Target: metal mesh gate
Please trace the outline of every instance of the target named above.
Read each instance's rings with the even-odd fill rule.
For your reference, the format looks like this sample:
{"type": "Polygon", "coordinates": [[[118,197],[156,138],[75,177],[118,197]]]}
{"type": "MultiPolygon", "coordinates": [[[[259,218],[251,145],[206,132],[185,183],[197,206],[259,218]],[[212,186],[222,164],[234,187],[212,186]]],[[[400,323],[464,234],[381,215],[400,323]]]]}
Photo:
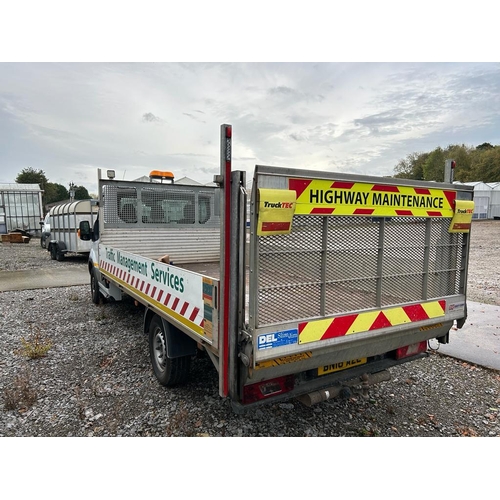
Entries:
{"type": "Polygon", "coordinates": [[[138,184],[134,186],[123,186],[111,180],[108,184],[104,180],[102,188],[102,198],[104,202],[104,223],[109,227],[126,227],[130,224],[145,228],[155,225],[175,227],[180,226],[209,226],[218,227],[220,223],[217,190],[197,187],[181,188],[181,186],[167,184],[159,186],[138,184]]]}
{"type": "Polygon", "coordinates": [[[432,218],[395,218],[294,216],[292,234],[258,237],[255,270],[257,276],[258,296],[256,300],[256,327],[282,322],[300,320],[374,308],[379,308],[416,301],[422,301],[460,293],[465,267],[463,256],[467,236],[461,233],[448,234],[450,219],[432,218]]]}

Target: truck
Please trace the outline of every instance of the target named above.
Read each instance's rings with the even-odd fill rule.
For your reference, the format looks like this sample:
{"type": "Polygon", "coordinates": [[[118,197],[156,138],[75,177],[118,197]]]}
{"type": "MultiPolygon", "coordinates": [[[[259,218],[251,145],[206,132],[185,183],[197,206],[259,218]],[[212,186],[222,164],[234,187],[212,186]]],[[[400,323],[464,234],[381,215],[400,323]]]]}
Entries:
{"type": "Polygon", "coordinates": [[[65,202],[55,206],[50,209],[44,220],[42,228],[41,246],[49,251],[52,260],[62,261],[67,253],[72,253],[86,256],[89,254],[92,245],[90,241],[82,240],[79,236],[79,229],[81,221],[86,221],[93,226],[98,213],[98,207],[95,200],[88,199],[65,202]]]}
{"type": "Polygon", "coordinates": [[[161,385],[171,388],[187,381],[191,364],[201,352],[209,357],[217,372],[220,397],[229,400],[233,410],[239,414],[264,404],[295,399],[308,406],[356,392],[366,394],[373,384],[391,381],[390,368],[428,356],[430,340],[448,344],[450,328],[462,328],[467,316],[466,294],[473,192],[470,186],[261,165],[254,168],[251,190],[247,190],[246,171],[232,170],[232,125],[221,125],[221,165],[212,185],[188,186],[183,184],[116,180],[112,171],[106,178],[98,171],[99,215],[94,229],[86,220],[80,224],[80,238],[93,241],[88,263],[92,301],[97,304],[121,300],[127,295],[144,308],[143,331],[148,339],[152,371],[161,385]]]}

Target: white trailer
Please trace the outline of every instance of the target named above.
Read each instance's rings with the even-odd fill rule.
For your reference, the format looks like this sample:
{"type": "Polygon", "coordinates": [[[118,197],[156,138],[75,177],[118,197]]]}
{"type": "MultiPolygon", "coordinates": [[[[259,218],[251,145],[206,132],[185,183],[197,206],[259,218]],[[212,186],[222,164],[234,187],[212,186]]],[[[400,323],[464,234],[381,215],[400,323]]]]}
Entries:
{"type": "Polygon", "coordinates": [[[96,200],[78,200],[65,203],[52,207],[46,217],[44,225],[49,228],[50,236],[45,235],[44,243],[46,248],[50,253],[51,259],[55,260],[62,261],[67,253],[89,254],[91,247],[91,242],[80,239],[79,234],[79,226],[82,221],[86,221],[93,227],[99,211],[96,200]]]}
{"type": "Polygon", "coordinates": [[[219,396],[229,398],[235,411],[242,412],[257,405],[296,398],[309,406],[348,391],[364,390],[373,383],[390,380],[390,367],[426,356],[430,338],[447,344],[452,325],[463,326],[467,315],[466,298],[470,224],[473,211],[473,187],[256,165],[250,202],[250,226],[247,230],[247,198],[245,172],[231,170],[231,125],[221,125],[221,173],[214,177],[217,187],[131,182],[99,178],[99,223],[93,232],[88,221],[81,224],[81,238],[94,240],[89,260],[92,301],[99,303],[104,299],[120,300],[125,293],[144,306],[144,332],[148,337],[153,371],[160,383],[168,387],[184,382],[189,375],[189,365],[197,352],[205,351],[219,373],[219,396]]]}

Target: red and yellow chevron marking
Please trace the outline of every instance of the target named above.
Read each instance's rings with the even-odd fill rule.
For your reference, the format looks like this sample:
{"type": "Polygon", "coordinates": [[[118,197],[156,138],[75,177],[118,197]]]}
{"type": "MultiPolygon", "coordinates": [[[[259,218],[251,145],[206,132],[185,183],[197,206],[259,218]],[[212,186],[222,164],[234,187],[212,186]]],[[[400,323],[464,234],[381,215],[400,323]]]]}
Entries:
{"type": "Polygon", "coordinates": [[[339,316],[332,318],[299,323],[298,327],[299,331],[299,344],[303,344],[318,341],[359,333],[373,331],[378,329],[431,319],[444,317],[446,306],[446,300],[440,300],[399,307],[390,308],[382,310],[363,312],[358,314],[354,314],[339,316]]]}
{"type": "Polygon", "coordinates": [[[319,179],[309,179],[289,178],[289,189],[295,191],[297,196],[295,214],[306,215],[348,215],[398,217],[453,217],[456,192],[439,189],[354,182],[338,181],[319,179]]]}
{"type": "Polygon", "coordinates": [[[100,272],[118,282],[125,288],[141,297],[149,302],[153,301],[157,307],[171,316],[181,323],[190,328],[200,335],[205,335],[204,328],[204,319],[199,308],[169,293],[165,287],[156,286],[146,280],[132,274],[108,261],[100,260],[100,272]]]}

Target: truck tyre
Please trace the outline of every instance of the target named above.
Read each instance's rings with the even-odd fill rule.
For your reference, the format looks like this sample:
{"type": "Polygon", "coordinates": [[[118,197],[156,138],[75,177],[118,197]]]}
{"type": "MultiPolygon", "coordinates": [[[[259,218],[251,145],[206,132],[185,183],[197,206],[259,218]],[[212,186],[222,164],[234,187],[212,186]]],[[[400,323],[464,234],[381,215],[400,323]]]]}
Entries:
{"type": "Polygon", "coordinates": [[[60,262],[64,260],[64,252],[63,254],[59,247],[57,247],[56,254],[56,260],[60,262]]]}
{"type": "Polygon", "coordinates": [[[101,300],[101,294],[99,290],[99,286],[98,281],[96,275],[96,273],[93,269],[90,274],[90,280],[91,294],[92,302],[95,304],[100,304],[101,300]]]}
{"type": "Polygon", "coordinates": [[[190,363],[191,359],[189,355],[175,358],[167,358],[167,338],[161,318],[155,316],[151,321],[149,329],[149,348],[151,361],[154,373],[161,385],[170,387],[184,383],[187,379],[189,375],[190,363]]]}
{"type": "Polygon", "coordinates": [[[51,260],[56,260],[57,254],[57,249],[55,244],[50,246],[50,254],[51,260]]]}

